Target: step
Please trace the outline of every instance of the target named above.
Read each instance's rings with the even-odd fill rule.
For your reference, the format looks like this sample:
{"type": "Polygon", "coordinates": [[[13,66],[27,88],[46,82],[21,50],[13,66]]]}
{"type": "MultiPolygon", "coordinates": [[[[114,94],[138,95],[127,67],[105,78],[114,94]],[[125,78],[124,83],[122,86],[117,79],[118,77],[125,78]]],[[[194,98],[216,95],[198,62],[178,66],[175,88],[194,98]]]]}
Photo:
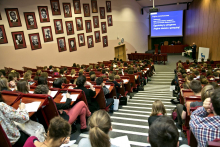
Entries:
{"type": "MultiPolygon", "coordinates": [[[[144,114],[148,115],[149,114],[150,116],[151,112],[152,111],[148,111],[144,110],[144,111],[139,110],[141,111],[127,109],[123,108],[124,109],[119,109],[119,111],[115,111],[118,112],[129,113],[133,113],[144,114]]],[[[167,113],[168,116],[172,114],[171,113],[167,113]]],[[[115,113],[115,112],[114,112],[114,113],[115,113]]]]}
{"type": "Polygon", "coordinates": [[[153,95],[149,96],[143,95],[136,95],[132,97],[132,99],[135,98],[133,99],[138,98],[142,98],[146,99],[150,98],[154,98],[167,99],[171,100],[172,99],[176,98],[177,97],[167,96],[153,95]]]}
{"type": "MultiPolygon", "coordinates": [[[[146,102],[153,103],[155,101],[151,100],[140,100],[134,99],[130,99],[129,102],[146,102]]],[[[162,101],[163,104],[171,104],[171,102],[166,101],[168,102],[166,102],[162,101]]]]}
{"type": "MultiPolygon", "coordinates": [[[[146,104],[148,103],[137,103],[129,102],[128,105],[130,106],[131,105],[135,105],[148,106],[152,106],[152,103],[146,104]]],[[[176,106],[171,104],[169,105],[164,105],[166,109],[166,107],[171,107],[175,108],[176,106]]],[[[151,109],[152,109],[152,108],[151,107],[151,109]]]]}
{"type": "Polygon", "coordinates": [[[138,93],[134,95],[137,96],[150,96],[148,97],[153,96],[170,96],[173,94],[171,93],[138,93]]]}
{"type": "MultiPolygon", "coordinates": [[[[139,107],[128,105],[124,106],[121,107],[124,108],[134,109],[137,110],[135,109],[142,110],[147,110],[148,111],[153,109],[151,108],[146,107],[148,108],[145,107],[139,107]]],[[[166,108],[167,111],[174,110],[172,109],[168,109],[166,108]]]]}

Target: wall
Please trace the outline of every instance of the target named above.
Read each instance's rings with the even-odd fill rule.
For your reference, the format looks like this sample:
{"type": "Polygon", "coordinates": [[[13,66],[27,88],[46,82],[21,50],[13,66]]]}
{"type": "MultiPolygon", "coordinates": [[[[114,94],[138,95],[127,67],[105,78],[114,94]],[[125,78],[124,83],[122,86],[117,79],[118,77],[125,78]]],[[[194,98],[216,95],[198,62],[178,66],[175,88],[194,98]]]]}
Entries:
{"type": "Polygon", "coordinates": [[[191,43],[195,42],[197,46],[197,50],[198,52],[198,47],[205,47],[210,48],[210,55],[209,55],[212,60],[220,60],[219,52],[220,50],[220,46],[219,42],[220,38],[220,18],[219,20],[220,12],[220,1],[218,0],[194,0],[189,7],[189,10],[186,11],[185,16],[185,28],[184,43],[189,44],[193,44],[191,43]]]}
{"type": "MultiPolygon", "coordinates": [[[[146,12],[143,16],[140,13],[141,6],[133,0],[111,0],[112,4],[112,13],[106,13],[106,15],[112,15],[113,21],[113,26],[107,28],[107,34],[100,35],[102,36],[108,35],[108,47],[104,48],[102,42],[98,43],[95,43],[93,48],[88,49],[87,44],[87,36],[94,35],[94,31],[101,30],[100,28],[92,29],[93,33],[86,33],[85,28],[85,22],[83,31],[77,31],[75,24],[75,17],[83,17],[83,23],[86,20],[92,20],[92,16],[99,16],[100,19],[100,14],[95,13],[91,13],[91,0],[81,0],[81,9],[83,3],[90,3],[90,11],[91,17],[84,18],[84,14],[74,14],[73,10],[73,5],[72,0],[60,0],[61,15],[57,16],[53,16],[51,11],[50,0],[18,0],[0,0],[0,9],[2,20],[0,20],[0,24],[4,24],[8,41],[8,44],[0,44],[0,69],[4,67],[11,67],[16,69],[20,69],[24,66],[31,67],[35,68],[36,66],[53,65],[57,66],[64,65],[71,66],[75,62],[81,64],[95,63],[99,61],[110,60],[114,58],[114,47],[118,45],[119,40],[117,40],[117,37],[125,39],[126,48],[128,53],[136,51],[141,52],[145,52],[148,48],[148,44],[149,24],[146,12]],[[4,8],[18,8],[21,20],[22,27],[18,27],[10,28],[6,16],[4,8]],[[67,47],[67,51],[63,52],[58,52],[57,42],[56,38],[65,36],[66,44],[68,44],[68,38],[76,37],[77,51],[73,52],[69,52],[69,47],[67,47]],[[27,48],[16,50],[15,51],[11,33],[15,31],[24,31],[27,48]],[[38,29],[31,30],[27,30],[23,14],[25,12],[35,12],[38,29]],[[32,51],[30,45],[28,34],[32,33],[39,33],[42,46],[42,49],[32,51]],[[37,11],[37,6],[48,6],[50,21],[49,23],[40,23],[38,9],[37,11]],[[41,27],[45,26],[52,26],[53,42],[44,43],[43,38],[41,27]],[[71,3],[73,18],[64,18],[63,14],[63,10],[62,3],[64,2],[71,3]],[[64,34],[55,34],[53,19],[62,19],[63,22],[64,34]],[[64,23],[69,20],[73,20],[75,33],[74,35],[66,35],[66,28],[64,23]],[[78,41],[77,34],[84,33],[86,42],[86,46],[80,47],[78,45],[78,41]]],[[[98,7],[106,7],[105,0],[98,0],[98,7]]],[[[99,19],[100,23],[107,20],[99,19]]]]}

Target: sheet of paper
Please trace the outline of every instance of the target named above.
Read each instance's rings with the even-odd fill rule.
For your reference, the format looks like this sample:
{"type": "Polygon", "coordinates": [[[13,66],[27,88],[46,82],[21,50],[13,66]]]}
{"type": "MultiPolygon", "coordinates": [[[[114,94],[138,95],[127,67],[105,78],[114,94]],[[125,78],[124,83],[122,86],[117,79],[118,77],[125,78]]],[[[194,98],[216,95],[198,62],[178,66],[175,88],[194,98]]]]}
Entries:
{"type": "Polygon", "coordinates": [[[149,70],[149,68],[146,69],[149,70]]]}
{"type": "Polygon", "coordinates": [[[111,144],[116,145],[118,147],[131,147],[129,141],[128,136],[123,136],[119,137],[110,139],[111,144]]]}
{"type": "Polygon", "coordinates": [[[33,94],[35,92],[33,91],[29,91],[29,93],[33,94]]]}
{"type": "Polygon", "coordinates": [[[49,83],[53,83],[53,81],[49,81],[49,83]]]}
{"type": "Polygon", "coordinates": [[[52,97],[56,97],[54,96],[56,95],[58,91],[51,91],[51,92],[50,96],[52,97]]]}
{"type": "Polygon", "coordinates": [[[104,85],[109,89],[111,85],[104,85]]]}
{"type": "Polygon", "coordinates": [[[33,103],[29,103],[25,104],[25,108],[27,111],[28,112],[37,112],[38,109],[41,103],[42,102],[31,102],[33,103]]]}
{"type": "Polygon", "coordinates": [[[59,147],[69,147],[73,145],[76,141],[77,140],[72,140],[71,142],[70,140],[68,144],[63,144],[59,147]]]}
{"type": "Polygon", "coordinates": [[[12,92],[13,91],[14,91],[15,88],[10,88],[12,92]]]}
{"type": "MultiPolygon", "coordinates": [[[[72,94],[71,96],[70,94],[70,99],[72,99],[72,101],[76,101],[77,98],[79,94],[72,94]]],[[[67,98],[65,93],[63,93],[62,96],[63,96],[60,102],[66,102],[66,100],[67,98]]]]}
{"type": "Polygon", "coordinates": [[[53,78],[50,76],[48,76],[48,78],[53,78]]]}
{"type": "Polygon", "coordinates": [[[186,69],[186,72],[190,72],[190,69],[186,69]]]}
{"type": "Polygon", "coordinates": [[[170,86],[170,91],[176,90],[175,89],[175,84],[174,86],[170,86]]]}
{"type": "Polygon", "coordinates": [[[123,79],[123,82],[126,83],[129,81],[127,79],[123,79]]]}

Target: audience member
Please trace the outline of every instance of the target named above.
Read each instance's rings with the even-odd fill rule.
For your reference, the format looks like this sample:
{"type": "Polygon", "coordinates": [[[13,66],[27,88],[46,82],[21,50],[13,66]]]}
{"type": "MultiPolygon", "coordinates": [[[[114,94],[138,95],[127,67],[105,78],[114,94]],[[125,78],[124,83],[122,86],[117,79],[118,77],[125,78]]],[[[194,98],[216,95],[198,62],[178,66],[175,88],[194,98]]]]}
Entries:
{"type": "Polygon", "coordinates": [[[96,80],[96,76],[97,75],[93,74],[90,76],[90,80],[94,82],[96,80]]]}
{"type": "Polygon", "coordinates": [[[17,78],[15,74],[16,73],[10,73],[8,76],[9,87],[15,87],[16,85],[16,78],[17,78]]]}
{"type": "Polygon", "coordinates": [[[37,70],[36,75],[34,78],[35,81],[36,79],[36,82],[41,75],[42,71],[41,70],[37,70]]]}
{"type": "Polygon", "coordinates": [[[105,82],[110,82],[114,83],[115,88],[116,90],[117,96],[118,98],[120,94],[118,92],[117,87],[122,88],[122,87],[117,81],[116,82],[114,77],[115,75],[114,74],[110,74],[108,78],[110,78],[105,82]]]}
{"type": "Polygon", "coordinates": [[[30,87],[30,86],[26,80],[22,79],[23,80],[19,80],[17,83],[17,91],[21,92],[25,94],[29,93],[30,87]]]}
{"type": "Polygon", "coordinates": [[[4,78],[0,78],[0,91],[4,91],[3,90],[7,91],[11,91],[9,87],[9,84],[7,79],[3,77],[4,78]]]}
{"type": "Polygon", "coordinates": [[[26,81],[31,80],[31,72],[26,72],[24,75],[23,79],[28,80],[26,81]]]}
{"type": "Polygon", "coordinates": [[[47,78],[45,77],[40,76],[38,79],[38,85],[47,85],[47,78]]]}

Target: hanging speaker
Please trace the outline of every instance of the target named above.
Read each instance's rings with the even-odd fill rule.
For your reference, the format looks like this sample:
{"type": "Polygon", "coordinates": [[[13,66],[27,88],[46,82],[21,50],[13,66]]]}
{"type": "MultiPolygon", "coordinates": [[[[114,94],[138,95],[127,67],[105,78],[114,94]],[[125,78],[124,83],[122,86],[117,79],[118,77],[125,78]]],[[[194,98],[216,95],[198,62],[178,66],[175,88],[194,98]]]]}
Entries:
{"type": "Polygon", "coordinates": [[[144,11],[142,7],[141,12],[141,14],[144,15],[144,11]]]}

